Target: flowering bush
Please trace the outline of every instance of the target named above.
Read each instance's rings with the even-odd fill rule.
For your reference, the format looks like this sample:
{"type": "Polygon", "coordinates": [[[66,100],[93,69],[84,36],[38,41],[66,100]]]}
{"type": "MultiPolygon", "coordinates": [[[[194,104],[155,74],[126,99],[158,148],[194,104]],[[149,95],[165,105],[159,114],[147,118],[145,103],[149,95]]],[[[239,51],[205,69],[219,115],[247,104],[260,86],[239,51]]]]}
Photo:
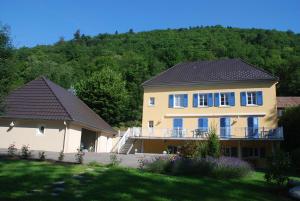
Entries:
{"type": "Polygon", "coordinates": [[[175,156],[171,157],[165,156],[161,156],[151,160],[144,160],[140,161],[140,168],[147,171],[159,173],[170,173],[176,175],[191,175],[206,176],[220,178],[239,178],[245,176],[251,172],[252,168],[248,163],[237,158],[226,157],[222,157],[216,158],[210,157],[194,159],[190,159],[188,158],[175,156]]]}
{"type": "Polygon", "coordinates": [[[46,160],[46,156],[44,150],[43,152],[39,152],[38,155],[39,155],[39,159],[42,161],[46,160]]]}
{"type": "Polygon", "coordinates": [[[206,158],[206,160],[208,163],[212,164],[213,168],[211,171],[212,176],[219,178],[237,178],[245,176],[251,172],[252,170],[251,166],[246,162],[240,159],[232,157],[226,157],[222,156],[224,157],[216,158],[218,159],[210,157],[206,158]]]}
{"type": "Polygon", "coordinates": [[[21,156],[23,159],[27,159],[31,157],[32,153],[31,153],[29,145],[23,145],[21,148],[21,156]]]}
{"type": "Polygon", "coordinates": [[[17,154],[17,149],[15,145],[16,144],[10,144],[8,148],[8,155],[11,157],[15,157],[17,154]]]}
{"type": "Polygon", "coordinates": [[[150,171],[148,172],[161,173],[165,173],[170,172],[171,165],[174,159],[174,157],[172,156],[159,156],[152,159],[145,159],[139,160],[139,168],[143,170],[150,171]]]}
{"type": "Polygon", "coordinates": [[[85,153],[79,149],[77,149],[77,153],[75,154],[75,158],[76,162],[79,162],[77,163],[82,164],[84,159],[83,156],[84,158],[85,153]]]}

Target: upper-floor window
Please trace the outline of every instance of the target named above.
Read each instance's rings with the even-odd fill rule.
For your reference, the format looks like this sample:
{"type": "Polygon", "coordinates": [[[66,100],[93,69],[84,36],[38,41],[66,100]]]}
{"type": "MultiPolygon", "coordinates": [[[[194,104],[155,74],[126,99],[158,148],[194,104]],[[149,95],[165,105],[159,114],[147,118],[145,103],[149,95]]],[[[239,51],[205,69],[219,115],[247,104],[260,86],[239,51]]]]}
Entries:
{"type": "Polygon", "coordinates": [[[220,93],[220,106],[229,106],[229,94],[227,93],[220,93]]]}
{"type": "Polygon", "coordinates": [[[182,94],[176,94],[178,95],[174,95],[174,107],[184,107],[184,95],[182,94]]]}
{"type": "Polygon", "coordinates": [[[183,108],[188,107],[188,94],[170,94],[169,97],[169,108],[183,108]]]}
{"type": "Polygon", "coordinates": [[[241,93],[240,91],[241,102],[241,106],[248,106],[255,105],[259,106],[263,105],[263,91],[253,91],[245,92],[247,91],[242,91],[241,93]]]}
{"type": "Polygon", "coordinates": [[[208,94],[199,94],[198,102],[198,106],[203,107],[204,106],[208,106],[208,94]]]}
{"type": "Polygon", "coordinates": [[[155,98],[154,97],[150,97],[149,100],[149,106],[154,106],[155,104],[155,98]]]}
{"type": "Polygon", "coordinates": [[[257,99],[256,92],[247,92],[247,105],[257,105],[257,99]]]}

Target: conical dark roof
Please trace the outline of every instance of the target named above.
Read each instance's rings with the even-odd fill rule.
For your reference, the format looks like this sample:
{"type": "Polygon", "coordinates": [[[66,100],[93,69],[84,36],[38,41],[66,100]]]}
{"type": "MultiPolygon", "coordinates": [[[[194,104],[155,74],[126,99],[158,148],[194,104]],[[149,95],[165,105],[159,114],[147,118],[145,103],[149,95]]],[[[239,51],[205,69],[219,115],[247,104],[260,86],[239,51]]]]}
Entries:
{"type": "Polygon", "coordinates": [[[26,84],[22,87],[10,93],[6,99],[5,110],[3,117],[12,118],[29,119],[58,120],[72,121],[100,130],[115,133],[116,131],[77,97],[68,91],[44,77],[41,77],[26,84]]]}

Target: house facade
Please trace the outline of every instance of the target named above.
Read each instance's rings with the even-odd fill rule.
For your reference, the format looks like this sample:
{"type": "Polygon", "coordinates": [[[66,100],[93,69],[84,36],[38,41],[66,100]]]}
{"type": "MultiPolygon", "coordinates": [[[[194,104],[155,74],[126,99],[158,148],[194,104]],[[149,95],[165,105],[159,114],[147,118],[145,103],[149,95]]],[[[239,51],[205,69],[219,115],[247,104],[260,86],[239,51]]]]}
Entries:
{"type": "Polygon", "coordinates": [[[162,153],[165,151],[173,153],[177,152],[181,145],[191,140],[205,140],[208,134],[209,130],[214,129],[220,138],[224,155],[243,158],[256,159],[264,158],[277,147],[282,139],[282,128],[277,128],[276,93],[277,78],[262,70],[239,59],[223,59],[225,60],[192,62],[178,64],[155,77],[147,81],[143,84],[144,90],[143,111],[142,128],[132,128],[129,136],[134,140],[136,149],[141,152],[148,153],[162,153]]]}
{"type": "Polygon", "coordinates": [[[4,113],[0,118],[0,148],[7,149],[11,144],[15,144],[16,148],[20,149],[24,145],[29,145],[31,150],[35,150],[70,153],[77,152],[77,148],[92,152],[111,152],[115,143],[116,131],[79,99],[75,95],[52,82],[44,77],[41,77],[28,83],[9,94],[5,101],[5,108],[4,113]]]}

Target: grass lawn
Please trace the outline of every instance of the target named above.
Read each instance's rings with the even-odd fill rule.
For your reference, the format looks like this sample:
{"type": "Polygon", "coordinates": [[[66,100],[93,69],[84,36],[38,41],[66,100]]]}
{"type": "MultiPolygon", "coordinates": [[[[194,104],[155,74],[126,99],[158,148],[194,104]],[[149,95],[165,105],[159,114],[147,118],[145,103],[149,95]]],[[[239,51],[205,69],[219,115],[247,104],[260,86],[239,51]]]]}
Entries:
{"type": "Polygon", "coordinates": [[[80,201],[89,200],[126,200],[130,201],[137,200],[151,200],[156,201],[179,200],[220,200],[224,201],[231,200],[258,200],[262,201],[273,200],[290,200],[268,187],[263,178],[263,173],[256,172],[244,179],[232,180],[221,180],[206,178],[182,177],[155,174],[142,172],[134,169],[116,168],[101,166],[73,165],[65,165],[46,162],[15,160],[0,160],[0,200],[23,200],[76,200],[80,201]],[[65,180],[65,191],[55,197],[50,194],[53,192],[52,182],[65,180]],[[71,176],[78,174],[86,171],[85,179],[79,180],[71,176]],[[37,191],[32,194],[32,190],[37,191]]]}

